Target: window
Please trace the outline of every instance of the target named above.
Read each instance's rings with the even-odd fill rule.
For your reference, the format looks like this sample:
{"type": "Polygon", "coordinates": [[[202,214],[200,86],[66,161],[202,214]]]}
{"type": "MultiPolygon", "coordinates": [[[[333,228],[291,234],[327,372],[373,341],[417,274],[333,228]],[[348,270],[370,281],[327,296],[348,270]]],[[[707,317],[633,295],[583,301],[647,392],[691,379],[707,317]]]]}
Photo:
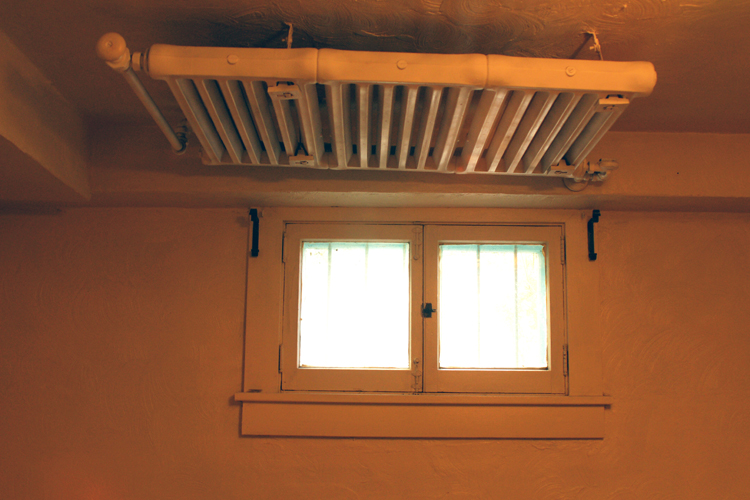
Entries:
{"type": "Polygon", "coordinates": [[[561,255],[562,227],[558,225],[540,226],[506,226],[426,225],[424,231],[425,302],[437,301],[437,321],[424,320],[425,357],[424,392],[560,394],[565,392],[565,375],[564,266],[561,255]]]}
{"type": "Polygon", "coordinates": [[[411,263],[419,241],[419,228],[405,225],[312,224],[287,224],[285,234],[285,280],[284,323],[282,345],[282,390],[362,391],[373,392],[379,391],[408,392],[413,390],[412,354],[421,352],[421,335],[412,334],[421,330],[422,321],[419,303],[413,303],[413,298],[421,296],[421,266],[411,263]]]}
{"type": "Polygon", "coordinates": [[[475,226],[422,224],[289,224],[285,228],[285,298],[282,352],[282,390],[456,393],[564,393],[563,263],[560,254],[563,228],[553,225],[532,227],[491,225],[475,226]],[[435,314],[422,314],[422,309],[429,303],[435,314]]]}
{"type": "Polygon", "coordinates": [[[243,391],[234,396],[242,405],[242,435],[258,436],[561,438],[603,438],[605,409],[612,399],[602,395],[601,356],[596,305],[598,282],[597,265],[587,260],[586,221],[591,212],[481,209],[398,209],[278,208],[265,210],[260,222],[260,257],[248,259],[248,278],[243,391]]]}

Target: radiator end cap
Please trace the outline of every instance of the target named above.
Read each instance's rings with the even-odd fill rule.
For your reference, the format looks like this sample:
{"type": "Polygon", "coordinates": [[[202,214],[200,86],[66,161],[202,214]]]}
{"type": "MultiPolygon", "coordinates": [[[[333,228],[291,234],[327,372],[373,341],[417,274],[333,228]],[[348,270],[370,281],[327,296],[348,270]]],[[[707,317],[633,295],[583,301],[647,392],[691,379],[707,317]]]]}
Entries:
{"type": "Polygon", "coordinates": [[[111,32],[101,36],[96,45],[96,52],[98,56],[114,69],[124,71],[130,67],[130,52],[123,37],[117,33],[111,32]]]}

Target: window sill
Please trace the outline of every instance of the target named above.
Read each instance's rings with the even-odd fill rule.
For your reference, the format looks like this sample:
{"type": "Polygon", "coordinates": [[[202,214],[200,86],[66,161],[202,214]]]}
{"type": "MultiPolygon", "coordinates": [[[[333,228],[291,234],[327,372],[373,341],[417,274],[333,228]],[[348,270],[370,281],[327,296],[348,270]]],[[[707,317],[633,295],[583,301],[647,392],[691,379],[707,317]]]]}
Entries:
{"type": "Polygon", "coordinates": [[[247,436],[391,438],[532,439],[602,439],[604,435],[604,409],[612,403],[612,397],[465,395],[413,394],[339,394],[317,393],[236,393],[234,399],[243,404],[241,433],[247,436]]]}

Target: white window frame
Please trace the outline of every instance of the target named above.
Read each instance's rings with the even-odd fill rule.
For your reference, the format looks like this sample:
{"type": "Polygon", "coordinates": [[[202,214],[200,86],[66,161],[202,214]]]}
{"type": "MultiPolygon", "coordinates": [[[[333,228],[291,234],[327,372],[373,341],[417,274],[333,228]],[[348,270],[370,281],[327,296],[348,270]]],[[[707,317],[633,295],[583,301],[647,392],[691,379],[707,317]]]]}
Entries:
{"type": "Polygon", "coordinates": [[[564,314],[565,301],[564,262],[562,255],[563,228],[559,225],[453,225],[431,224],[424,226],[424,302],[437,303],[437,317],[424,320],[424,393],[431,393],[560,394],[565,394],[567,370],[565,365],[566,333],[564,314]],[[441,306],[438,290],[438,250],[442,243],[542,244],[545,248],[548,304],[549,343],[548,348],[548,370],[500,369],[439,369],[438,364],[439,352],[438,329],[441,306]]]}
{"type": "Polygon", "coordinates": [[[602,393],[601,350],[596,303],[598,299],[598,268],[596,262],[588,262],[586,226],[591,211],[554,210],[452,209],[294,208],[281,207],[261,209],[259,257],[248,259],[247,316],[245,338],[245,368],[242,392],[235,394],[235,400],[242,403],[242,434],[249,436],[291,436],[457,438],[571,438],[595,439],[604,437],[604,412],[612,400],[602,393]],[[281,390],[284,285],[283,234],[288,223],[406,224],[417,221],[421,224],[456,225],[531,225],[560,227],[565,238],[561,251],[566,258],[565,319],[568,371],[567,384],[562,394],[456,394],[287,391],[281,390]]]}
{"type": "MultiPolygon", "coordinates": [[[[414,231],[415,227],[408,225],[378,224],[308,224],[292,223],[286,225],[284,240],[285,282],[284,315],[281,353],[282,391],[306,390],[311,391],[408,392],[420,389],[414,385],[414,378],[410,369],[355,369],[299,368],[299,337],[298,333],[299,315],[301,255],[302,244],[306,241],[347,241],[410,242],[410,266],[410,339],[409,360],[413,353],[422,353],[422,336],[413,334],[422,328],[419,303],[415,298],[422,296],[422,270],[421,259],[415,263],[413,257],[419,250],[420,233],[414,231]]],[[[362,303],[361,320],[366,322],[368,316],[383,313],[369,309],[367,303],[362,303]]]]}

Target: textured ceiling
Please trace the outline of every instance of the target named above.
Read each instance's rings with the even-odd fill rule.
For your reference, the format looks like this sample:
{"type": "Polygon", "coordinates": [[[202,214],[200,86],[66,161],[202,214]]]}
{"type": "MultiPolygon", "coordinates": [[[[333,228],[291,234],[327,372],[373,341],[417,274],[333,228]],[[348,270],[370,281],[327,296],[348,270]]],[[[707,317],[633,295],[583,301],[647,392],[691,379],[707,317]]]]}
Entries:
{"type": "MultiPolygon", "coordinates": [[[[0,27],[48,77],[64,96],[74,103],[90,123],[137,122],[149,119],[121,78],[96,58],[93,48],[98,37],[109,30],[122,33],[132,50],[141,50],[154,43],[254,47],[286,47],[287,23],[294,25],[293,46],[363,50],[451,53],[492,53],[518,56],[571,58],[587,40],[586,31],[596,31],[606,60],[644,60],[654,62],[659,80],[651,97],[636,100],[614,128],[620,130],[750,133],[750,65],[746,60],[750,49],[750,0],[673,0],[567,1],[394,0],[366,1],[344,0],[229,0],[220,3],[203,0],[65,0],[0,0],[0,27]]],[[[164,83],[146,81],[148,87],[169,118],[176,115],[177,107],[164,83]]],[[[578,58],[596,58],[596,54],[584,47],[578,58]]]]}

